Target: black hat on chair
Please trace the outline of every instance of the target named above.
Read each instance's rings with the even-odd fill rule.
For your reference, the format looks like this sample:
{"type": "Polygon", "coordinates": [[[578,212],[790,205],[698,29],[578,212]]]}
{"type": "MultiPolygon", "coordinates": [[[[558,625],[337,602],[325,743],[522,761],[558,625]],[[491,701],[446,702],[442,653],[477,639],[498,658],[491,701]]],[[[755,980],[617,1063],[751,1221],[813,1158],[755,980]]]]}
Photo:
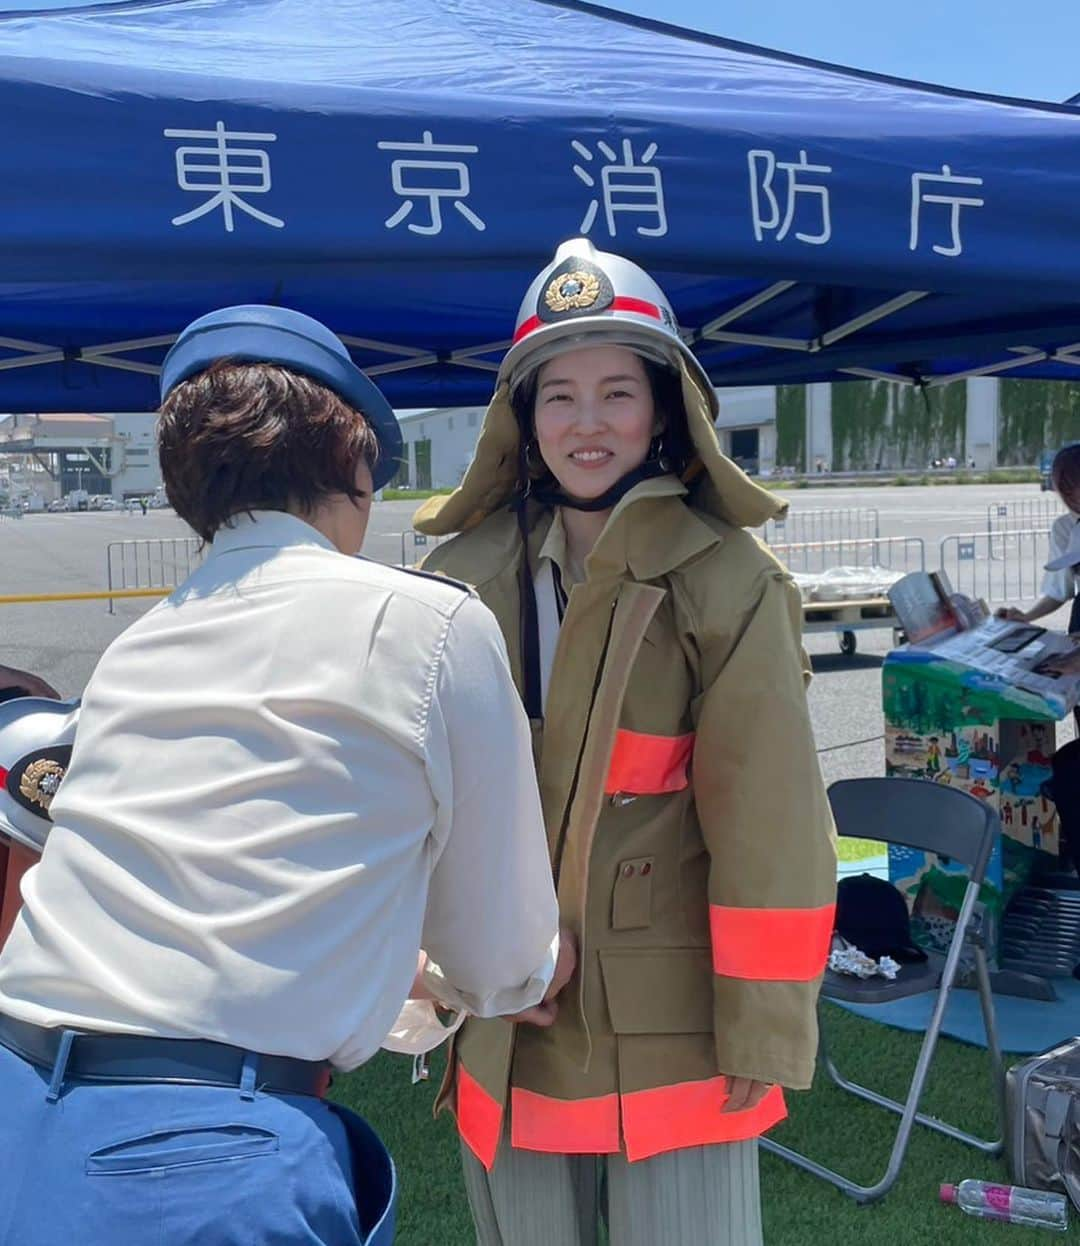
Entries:
{"type": "Polygon", "coordinates": [[[887,956],[901,963],[925,962],[928,956],[912,940],[907,904],[899,890],[886,880],[864,873],[842,879],[837,887],[836,930],[844,939],[875,960],[887,956]]]}

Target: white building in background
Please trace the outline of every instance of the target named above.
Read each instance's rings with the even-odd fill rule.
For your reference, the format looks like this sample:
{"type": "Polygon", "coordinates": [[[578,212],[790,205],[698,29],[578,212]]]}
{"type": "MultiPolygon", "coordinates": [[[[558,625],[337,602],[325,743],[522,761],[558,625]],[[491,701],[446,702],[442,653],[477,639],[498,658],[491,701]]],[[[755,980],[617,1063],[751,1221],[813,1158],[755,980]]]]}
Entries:
{"type": "Polygon", "coordinates": [[[716,426],[722,450],[744,469],[753,473],[770,475],[774,469],[777,443],[776,428],[776,388],[770,387],[737,387],[718,389],[719,411],[716,426]]]}
{"type": "Polygon", "coordinates": [[[116,473],[112,478],[112,495],[119,499],[136,496],[152,496],[162,483],[156,443],[156,422],[152,413],[126,413],[111,415],[114,437],[119,444],[114,466],[116,473]]]}
{"type": "Polygon", "coordinates": [[[29,488],[27,473],[40,479],[40,485],[34,482],[34,492],[42,492],[46,501],[61,497],[76,489],[120,499],[153,495],[162,483],[156,448],[154,413],[79,414],[11,415],[0,418],[0,458],[9,464],[13,494],[19,477],[25,490],[29,488]]]}
{"type": "Polygon", "coordinates": [[[419,489],[443,489],[456,487],[471,461],[483,419],[484,408],[476,407],[453,408],[398,412],[405,448],[403,469],[395,482],[398,486],[419,489]]]}

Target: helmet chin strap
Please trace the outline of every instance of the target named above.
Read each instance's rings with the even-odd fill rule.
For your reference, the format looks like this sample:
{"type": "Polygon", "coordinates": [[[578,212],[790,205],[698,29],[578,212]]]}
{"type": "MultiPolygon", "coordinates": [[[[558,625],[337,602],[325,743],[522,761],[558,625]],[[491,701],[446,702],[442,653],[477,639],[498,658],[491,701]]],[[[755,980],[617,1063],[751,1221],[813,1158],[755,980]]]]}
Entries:
{"type": "Polygon", "coordinates": [[[648,458],[636,468],[622,477],[600,496],[590,499],[580,499],[560,489],[541,489],[534,486],[531,491],[531,496],[545,506],[560,506],[584,512],[596,512],[610,509],[616,505],[626,493],[642,481],[668,474],[671,468],[662,456],[648,458]]]}
{"type": "Polygon", "coordinates": [[[538,610],[528,545],[529,535],[527,505],[530,499],[546,507],[564,506],[581,511],[594,512],[611,508],[639,482],[668,474],[673,468],[663,452],[662,442],[656,442],[648,458],[632,471],[626,474],[601,496],[587,500],[578,499],[558,489],[538,488],[529,481],[528,445],[523,437],[518,440],[518,489],[511,506],[515,512],[522,550],[518,571],[520,644],[523,676],[522,698],[527,715],[534,722],[543,722],[543,704],[539,648],[538,610]]]}

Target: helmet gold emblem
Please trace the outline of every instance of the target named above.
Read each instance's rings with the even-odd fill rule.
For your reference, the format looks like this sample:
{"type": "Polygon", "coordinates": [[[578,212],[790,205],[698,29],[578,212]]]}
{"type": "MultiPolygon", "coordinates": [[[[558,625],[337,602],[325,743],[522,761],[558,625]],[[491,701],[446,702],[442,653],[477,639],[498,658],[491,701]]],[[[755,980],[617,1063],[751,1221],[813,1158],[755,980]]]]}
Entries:
{"type": "Polygon", "coordinates": [[[49,759],[41,759],[28,765],[20,780],[20,793],[27,800],[39,806],[47,812],[65,774],[65,768],[57,762],[49,759]]]}
{"type": "Polygon", "coordinates": [[[575,270],[560,274],[551,281],[545,293],[545,303],[552,312],[561,312],[585,309],[592,306],[598,299],[600,292],[600,283],[595,275],[586,271],[575,270]]]}

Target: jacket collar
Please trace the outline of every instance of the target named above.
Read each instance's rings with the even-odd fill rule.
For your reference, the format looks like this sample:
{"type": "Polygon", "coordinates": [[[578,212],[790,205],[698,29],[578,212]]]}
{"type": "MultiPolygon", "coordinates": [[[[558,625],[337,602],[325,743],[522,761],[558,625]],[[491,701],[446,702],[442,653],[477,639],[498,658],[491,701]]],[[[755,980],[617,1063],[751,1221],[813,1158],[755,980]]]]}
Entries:
{"type": "Polygon", "coordinates": [[[259,548],[281,548],[302,546],[322,548],[334,552],[338,552],[332,542],[310,524],[289,513],[273,510],[256,510],[231,516],[226,526],[217,531],[210,547],[210,557],[242,549],[259,548]]]}
{"type": "Polygon", "coordinates": [[[641,482],[626,494],[615,507],[586,562],[589,576],[620,574],[628,569],[635,580],[646,581],[663,575],[723,540],[722,535],[707,524],[683,502],[688,490],[675,476],[670,475],[641,482]]]}

